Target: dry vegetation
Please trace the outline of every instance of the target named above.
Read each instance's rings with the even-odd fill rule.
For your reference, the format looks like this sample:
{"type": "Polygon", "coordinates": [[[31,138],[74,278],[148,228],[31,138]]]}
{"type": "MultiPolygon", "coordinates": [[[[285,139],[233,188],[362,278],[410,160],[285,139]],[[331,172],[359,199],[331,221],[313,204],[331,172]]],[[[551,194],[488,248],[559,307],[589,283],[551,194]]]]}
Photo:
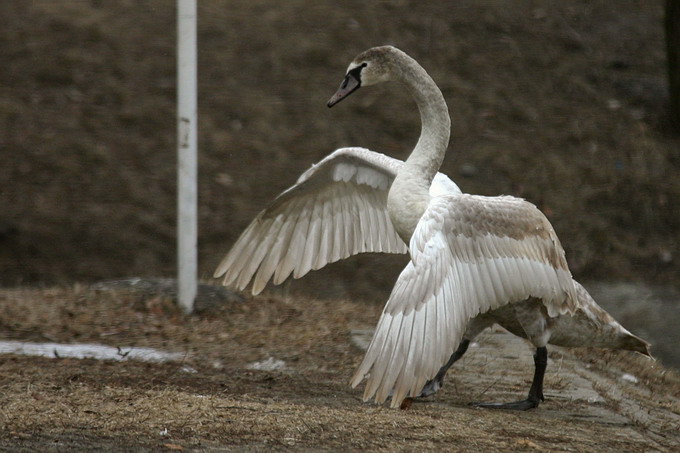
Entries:
{"type": "MultiPolygon", "coordinates": [[[[207,279],[222,254],[254,215],[307,167],[339,146],[360,145],[403,158],[417,138],[419,120],[407,95],[393,86],[372,89],[333,110],[324,107],[352,56],[371,45],[393,43],[416,57],[431,73],[448,99],[454,124],[451,148],[443,169],[466,191],[484,194],[512,194],[526,197],[547,212],[562,240],[576,278],[638,279],[678,285],[680,206],[678,139],[665,131],[666,90],[661,2],[620,1],[615,8],[607,1],[519,1],[509,8],[502,2],[348,1],[341,5],[296,0],[283,2],[200,2],[200,270],[207,279]]],[[[0,3],[0,119],[1,129],[0,178],[7,182],[0,192],[0,284],[53,284],[136,276],[168,276],[174,272],[175,175],[174,170],[175,23],[173,2],[162,0],[103,2],[16,1],[0,3]]],[[[321,276],[301,283],[322,296],[383,299],[403,261],[364,258],[333,267],[321,276]]]]}
{"type": "MultiPolygon", "coordinates": [[[[168,276],[174,274],[175,172],[175,9],[171,0],[0,1],[0,211],[0,286],[0,326],[1,339],[101,343],[117,346],[149,346],[187,354],[184,362],[160,364],[0,356],[0,451],[294,450],[627,451],[674,451],[680,447],[680,377],[634,355],[553,350],[546,383],[548,402],[527,414],[478,411],[465,405],[475,399],[510,399],[527,391],[532,359],[522,343],[498,332],[488,333],[458,367],[448,386],[434,398],[401,412],[366,404],[346,384],[362,354],[350,341],[350,329],[372,327],[404,257],[361,257],[337,264],[254,300],[218,295],[193,318],[181,315],[166,291],[95,290],[71,284],[130,276],[168,276]],[[287,363],[282,371],[248,371],[247,364],[273,357],[287,363]],[[62,288],[43,290],[10,288],[56,284],[62,288]],[[638,384],[620,380],[623,372],[636,375],[638,384]]],[[[453,117],[453,140],[443,169],[468,193],[522,195],[547,212],[565,246],[573,273],[580,279],[636,279],[678,286],[680,213],[679,142],[665,127],[666,96],[661,1],[557,1],[446,1],[316,2],[302,1],[200,1],[200,270],[206,279],[227,248],[260,209],[310,165],[339,146],[360,145],[403,158],[417,138],[419,122],[408,96],[393,86],[372,88],[331,111],[324,107],[352,57],[367,47],[390,42],[418,58],[442,88],[453,117]]]]}
{"type": "Polygon", "coordinates": [[[75,340],[122,346],[149,346],[186,354],[182,362],[158,364],[12,356],[0,358],[0,449],[14,451],[267,451],[430,450],[498,452],[516,450],[623,452],[627,451],[672,451],[680,446],[680,376],[635,354],[580,351],[577,359],[569,352],[552,347],[546,383],[546,401],[539,409],[521,414],[473,409],[466,404],[475,400],[510,400],[528,391],[532,366],[530,349],[520,340],[500,331],[485,333],[453,372],[444,390],[426,402],[415,402],[407,412],[361,403],[359,390],[351,390],[347,383],[363,352],[350,344],[350,330],[373,326],[381,307],[348,301],[322,301],[299,298],[267,297],[204,306],[200,315],[184,317],[168,297],[128,291],[96,290],[78,287],[65,289],[0,291],[2,337],[67,342],[75,340]],[[271,357],[285,362],[286,368],[276,371],[248,370],[248,364],[271,357]],[[640,381],[636,384],[622,380],[623,373],[633,374],[640,381]]]}

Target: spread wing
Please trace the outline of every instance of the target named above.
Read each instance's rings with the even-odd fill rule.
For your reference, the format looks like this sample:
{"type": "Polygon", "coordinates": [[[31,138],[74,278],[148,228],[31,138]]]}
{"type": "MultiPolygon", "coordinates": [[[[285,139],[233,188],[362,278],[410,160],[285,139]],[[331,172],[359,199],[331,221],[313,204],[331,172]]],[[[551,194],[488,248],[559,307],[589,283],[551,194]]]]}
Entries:
{"type": "Polygon", "coordinates": [[[417,226],[410,242],[411,260],[399,277],[385,307],[366,355],[351,383],[355,387],[368,375],[364,400],[373,398],[381,404],[392,392],[392,407],[398,407],[404,398],[418,395],[426,381],[432,379],[458,345],[469,321],[478,314],[532,296],[542,299],[551,316],[575,310],[576,293],[561,245],[548,220],[534,205],[514,197],[488,197],[461,195],[433,198],[417,226]]]}
{"type": "MultiPolygon", "coordinates": [[[[336,151],[302,174],[296,183],[277,197],[272,204],[256,217],[241,235],[215,271],[215,278],[223,277],[223,284],[242,290],[253,280],[252,293],[258,295],[273,276],[273,284],[280,284],[292,273],[296,279],[311,271],[355,254],[367,252],[406,253],[407,248],[394,229],[386,209],[387,193],[402,161],[362,148],[344,148],[336,151]]],[[[433,191],[459,193],[458,187],[444,175],[438,174],[433,185],[433,191]]]]}

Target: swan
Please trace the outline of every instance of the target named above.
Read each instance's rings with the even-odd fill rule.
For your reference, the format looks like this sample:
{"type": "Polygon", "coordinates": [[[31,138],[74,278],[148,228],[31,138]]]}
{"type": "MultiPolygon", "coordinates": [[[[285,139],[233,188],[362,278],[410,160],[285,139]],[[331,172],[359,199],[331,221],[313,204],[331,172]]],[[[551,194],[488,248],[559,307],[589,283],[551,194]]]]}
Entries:
{"type": "Polygon", "coordinates": [[[406,397],[428,396],[438,390],[449,367],[464,354],[475,335],[496,322],[511,332],[529,339],[536,348],[534,378],[527,399],[511,403],[478,403],[482,407],[525,410],[537,406],[543,398],[542,387],[547,360],[547,342],[569,346],[593,346],[629,349],[648,354],[648,343],[629,333],[599,306],[571,276],[562,247],[549,221],[532,203],[511,196],[487,197],[465,194],[445,175],[438,172],[448,144],[451,129],[448,109],[440,90],[422,67],[408,55],[390,45],[368,49],[352,61],[338,90],[327,103],[330,108],[361,87],[389,81],[399,82],[413,95],[420,112],[423,127],[417,144],[405,162],[362,148],[340,148],[305,172],[250,223],[215,270],[214,277],[223,279],[223,284],[243,291],[252,280],[252,294],[259,294],[270,280],[277,285],[293,274],[294,279],[348,256],[363,252],[410,253],[410,261],[399,276],[385,306],[368,350],[350,383],[355,387],[367,377],[364,399],[381,403],[391,396],[391,407],[399,407],[406,397]]]}

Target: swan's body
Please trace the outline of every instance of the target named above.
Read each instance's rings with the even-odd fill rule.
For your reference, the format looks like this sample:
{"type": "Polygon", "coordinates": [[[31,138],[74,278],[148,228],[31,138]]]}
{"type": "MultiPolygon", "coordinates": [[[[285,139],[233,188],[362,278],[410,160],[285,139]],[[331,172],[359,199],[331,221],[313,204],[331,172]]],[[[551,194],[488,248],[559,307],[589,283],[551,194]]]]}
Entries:
{"type": "MultiPolygon", "coordinates": [[[[545,313],[538,317],[542,325],[538,325],[538,331],[548,328],[550,335],[548,344],[566,347],[593,347],[634,351],[651,357],[648,342],[632,334],[596,303],[584,287],[574,280],[577,296],[577,305],[574,314],[570,314],[551,317],[545,313]]],[[[452,365],[463,356],[472,340],[481,332],[494,324],[499,324],[514,335],[529,339],[530,329],[525,329],[521,321],[527,310],[535,310],[540,313],[544,311],[541,300],[530,299],[508,304],[498,309],[479,315],[470,322],[460,344],[447,363],[442,367],[434,378],[428,381],[418,396],[430,396],[442,387],[445,374],[452,365]]],[[[523,409],[522,405],[530,405],[519,401],[517,409],[523,409]]]]}
{"type": "Polygon", "coordinates": [[[392,47],[378,47],[362,53],[350,64],[344,82],[328,104],[332,106],[361,86],[387,81],[397,81],[410,90],[419,108],[423,125],[418,143],[405,163],[361,148],[340,149],[303,174],[295,185],[283,193],[249,225],[215,272],[215,277],[224,276],[224,282],[242,289],[254,278],[253,293],[261,291],[271,277],[277,285],[292,273],[296,277],[353,254],[364,252],[404,253],[408,248],[411,258],[396,283],[377,326],[373,340],[351,383],[355,386],[368,376],[364,398],[382,402],[392,394],[392,407],[398,407],[404,398],[435,392],[449,366],[463,354],[471,338],[494,321],[527,338],[537,347],[535,380],[526,401],[495,406],[516,409],[535,408],[542,397],[542,383],[547,359],[546,344],[552,340],[583,346],[591,345],[646,351],[647,344],[626,331],[594,303],[582,287],[572,280],[562,247],[548,220],[534,205],[514,197],[486,197],[462,194],[456,185],[438,171],[448,145],[450,129],[448,109],[439,89],[422,67],[404,53],[392,47]],[[586,338],[575,335],[582,331],[587,333],[586,338]],[[627,343],[618,337],[634,338],[627,343]]]}

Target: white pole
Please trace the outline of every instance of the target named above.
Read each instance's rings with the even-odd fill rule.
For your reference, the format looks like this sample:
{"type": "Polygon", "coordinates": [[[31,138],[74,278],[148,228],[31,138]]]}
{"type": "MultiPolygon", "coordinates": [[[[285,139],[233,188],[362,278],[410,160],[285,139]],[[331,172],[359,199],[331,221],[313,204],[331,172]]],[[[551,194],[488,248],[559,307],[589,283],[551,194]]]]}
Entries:
{"type": "Polygon", "coordinates": [[[178,99],[178,254],[178,302],[187,314],[192,312],[197,289],[197,94],[196,45],[196,0],[177,0],[178,17],[178,67],[177,93],[178,99]]]}

